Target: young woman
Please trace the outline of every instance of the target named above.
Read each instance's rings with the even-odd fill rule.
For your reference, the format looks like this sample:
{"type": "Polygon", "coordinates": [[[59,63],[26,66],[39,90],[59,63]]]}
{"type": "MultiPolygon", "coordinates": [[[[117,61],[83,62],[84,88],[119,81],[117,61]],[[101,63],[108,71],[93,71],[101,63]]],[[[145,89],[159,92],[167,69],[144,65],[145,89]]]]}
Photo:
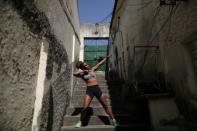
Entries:
{"type": "Polygon", "coordinates": [[[96,97],[99,101],[105,110],[107,114],[108,114],[112,121],[114,126],[118,126],[118,124],[114,117],[114,116],[110,107],[108,107],[106,98],[103,94],[101,90],[98,85],[96,78],[95,71],[106,61],[107,57],[109,57],[112,55],[109,55],[98,63],[98,64],[91,68],[90,66],[85,63],[81,61],[77,62],[76,67],[76,69],[74,73],[74,76],[82,78],[86,83],[87,85],[86,94],[84,98],[83,107],[81,114],[80,120],[75,126],[76,128],[80,128],[82,125],[82,121],[84,118],[87,110],[94,96],[96,96],[96,97]]]}

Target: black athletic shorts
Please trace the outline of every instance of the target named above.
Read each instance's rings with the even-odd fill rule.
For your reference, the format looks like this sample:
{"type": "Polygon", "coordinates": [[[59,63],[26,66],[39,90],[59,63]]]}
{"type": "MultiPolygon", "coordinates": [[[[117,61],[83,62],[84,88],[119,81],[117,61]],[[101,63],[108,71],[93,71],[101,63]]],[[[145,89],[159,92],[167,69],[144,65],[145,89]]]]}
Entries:
{"type": "Polygon", "coordinates": [[[92,86],[87,86],[86,93],[86,95],[90,96],[92,99],[95,95],[98,100],[102,95],[102,92],[98,85],[94,85],[92,86]]]}

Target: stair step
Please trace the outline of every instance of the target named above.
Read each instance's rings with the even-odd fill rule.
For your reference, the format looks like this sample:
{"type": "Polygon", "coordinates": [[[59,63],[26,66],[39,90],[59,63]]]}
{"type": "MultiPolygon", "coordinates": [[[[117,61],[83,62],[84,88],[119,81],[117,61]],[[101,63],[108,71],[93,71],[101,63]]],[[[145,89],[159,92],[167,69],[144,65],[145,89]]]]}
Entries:
{"type": "MultiPolygon", "coordinates": [[[[97,107],[91,108],[93,107],[89,107],[87,112],[89,113],[87,114],[94,115],[107,115],[105,112],[103,107],[97,107]]],[[[80,107],[68,107],[66,114],[67,115],[76,116],[74,115],[79,115],[80,114],[82,109],[84,108],[80,107]]]]}
{"type": "MultiPolygon", "coordinates": [[[[81,95],[73,95],[73,98],[72,96],[71,101],[75,102],[78,101],[82,101],[83,102],[85,94],[81,95]]],[[[106,99],[109,100],[109,94],[105,94],[106,99]]],[[[96,97],[95,97],[91,100],[94,101],[98,101],[96,97]]]]}
{"type": "MultiPolygon", "coordinates": [[[[118,107],[122,108],[126,106],[127,105],[129,105],[131,111],[131,109],[137,110],[136,109],[140,111],[140,110],[144,110],[147,106],[147,101],[145,99],[139,98],[128,99],[124,100],[124,101],[117,97],[110,96],[108,97],[107,95],[107,98],[108,106],[112,106],[114,108],[118,107]]],[[[83,107],[83,99],[84,95],[76,95],[78,96],[73,96],[73,98],[71,100],[71,106],[74,107],[83,107]]],[[[95,98],[97,97],[94,97],[92,101],[90,106],[95,107],[101,106],[100,102],[95,98]]]]}
{"type": "MultiPolygon", "coordinates": [[[[78,90],[74,90],[73,93],[73,97],[76,95],[83,95],[83,97],[86,93],[86,89],[80,89],[78,90]]],[[[103,94],[107,95],[111,94],[108,90],[109,89],[101,89],[102,93],[105,93],[103,94]]],[[[113,94],[111,95],[115,95],[115,93],[111,93],[113,94]]],[[[117,92],[116,94],[118,94],[117,92]]]]}
{"type": "MultiPolygon", "coordinates": [[[[102,90],[103,95],[104,95],[109,99],[113,100],[114,101],[118,101],[122,100],[118,97],[120,97],[120,94],[117,92],[114,93],[110,92],[106,91],[108,90],[102,90]]],[[[86,94],[86,90],[80,90],[76,91],[73,91],[73,94],[72,99],[80,98],[80,99],[84,98],[84,97],[86,94]]],[[[126,101],[131,101],[136,99],[126,99],[126,101]]]]}
{"type": "MultiPolygon", "coordinates": [[[[117,90],[116,87],[102,86],[99,85],[99,87],[102,91],[107,90],[105,91],[115,92],[113,93],[117,92],[120,93],[121,91],[122,90],[117,90]]],[[[86,90],[87,86],[86,86],[80,85],[82,86],[74,87],[74,91],[82,90],[86,90]]]]}
{"type": "MultiPolygon", "coordinates": [[[[142,109],[138,110],[138,108],[132,107],[123,107],[125,108],[117,107],[113,107],[112,110],[113,108],[113,113],[115,117],[118,121],[121,121],[118,123],[123,124],[130,124],[140,122],[146,121],[148,120],[148,116],[146,116],[146,112],[142,109]]],[[[107,116],[107,115],[104,110],[103,107],[99,106],[101,107],[89,107],[88,109],[88,113],[87,113],[88,115],[97,116],[101,115],[103,116],[107,116]]],[[[68,117],[68,115],[72,116],[76,116],[80,115],[82,108],[83,107],[69,107],[67,110],[66,116],[67,115],[68,117]]]]}
{"type": "MultiPolygon", "coordinates": [[[[142,98],[138,97],[140,98],[137,97],[129,98],[123,100],[121,97],[120,99],[118,94],[111,94],[111,95],[107,93],[104,93],[105,97],[106,95],[107,101],[110,101],[113,105],[111,106],[119,106],[119,105],[121,106],[127,104],[131,105],[130,104],[134,105],[132,104],[142,105],[146,105],[147,103],[147,101],[142,98]]],[[[72,97],[71,102],[75,102],[73,103],[79,102],[83,102],[83,99],[85,95],[85,91],[81,91],[79,92],[84,92],[84,94],[80,95],[75,95],[75,93],[72,97]]],[[[92,101],[98,101],[96,97],[94,97],[92,101]]]]}
{"type": "MultiPolygon", "coordinates": [[[[107,82],[107,80],[105,78],[101,77],[96,77],[97,81],[102,81],[107,82]]],[[[85,83],[85,81],[83,79],[79,78],[76,79],[78,83],[85,83]]]]}
{"type": "MultiPolygon", "coordinates": [[[[85,86],[81,86],[79,87],[75,87],[73,91],[73,92],[78,91],[85,91],[87,87],[85,86]]],[[[108,87],[109,86],[100,86],[101,91],[106,91],[107,92],[109,90],[108,87]]]]}
{"type": "MultiPolygon", "coordinates": [[[[142,106],[142,108],[146,107],[146,103],[142,103],[139,101],[136,102],[135,100],[128,100],[129,103],[123,103],[120,99],[116,98],[107,97],[107,102],[108,106],[117,107],[121,107],[126,105],[124,104],[131,104],[132,106],[129,107],[132,107],[133,106],[134,109],[134,107],[139,109],[139,107],[141,108],[142,106]]],[[[81,96],[77,98],[73,98],[77,96],[74,96],[71,100],[71,106],[74,107],[83,107],[83,97],[85,96],[81,95],[81,96]]],[[[96,107],[101,106],[100,102],[95,98],[97,97],[94,97],[90,105],[90,107],[96,107]]]]}
{"type": "Polygon", "coordinates": [[[75,128],[74,126],[63,126],[61,129],[61,131],[149,131],[149,127],[145,124],[138,124],[136,125],[123,125],[116,127],[115,127],[111,125],[90,125],[79,128],[75,128]]]}
{"type": "MultiPolygon", "coordinates": [[[[112,104],[115,105],[113,106],[122,105],[121,100],[122,99],[119,99],[116,97],[109,96],[109,94],[104,94],[106,97],[106,101],[107,99],[108,104],[112,104]]],[[[77,103],[83,103],[85,94],[83,95],[73,95],[72,100],[71,98],[71,102],[72,104],[77,103]]],[[[100,103],[99,100],[95,97],[94,97],[91,102],[92,103],[98,103],[96,102],[100,103]]]]}
{"type": "MultiPolygon", "coordinates": [[[[83,88],[87,88],[87,85],[85,84],[78,84],[80,85],[76,85],[75,84],[74,89],[83,88]]],[[[99,82],[99,87],[102,88],[107,88],[108,90],[108,86],[105,82],[105,84],[100,84],[99,82]]]]}
{"type": "MultiPolygon", "coordinates": [[[[84,82],[82,83],[75,84],[75,87],[86,87],[88,85],[84,82]]],[[[105,82],[102,83],[98,82],[98,85],[101,87],[105,86],[103,87],[108,87],[108,84],[105,82]]]]}
{"type": "Polygon", "coordinates": [[[137,116],[139,117],[132,115],[134,116],[130,115],[125,114],[127,115],[121,114],[114,114],[114,116],[120,125],[129,125],[146,123],[147,121],[147,119],[145,118],[146,117],[141,115],[141,117],[137,116]]]}
{"type": "MultiPolygon", "coordinates": [[[[110,86],[106,84],[100,84],[99,82],[99,87],[102,89],[106,89],[110,90],[121,91],[121,89],[122,87],[117,85],[113,86],[110,86]]],[[[78,84],[76,85],[75,85],[74,89],[82,89],[80,88],[86,89],[87,87],[87,85],[85,84],[78,84]]]]}
{"type": "MultiPolygon", "coordinates": [[[[146,113],[144,108],[141,108],[133,106],[113,106],[112,109],[114,115],[119,117],[119,116],[123,117],[127,116],[131,116],[135,117],[144,116],[144,119],[145,117],[145,113],[146,113]]],[[[100,103],[99,106],[94,107],[90,106],[88,109],[89,114],[94,115],[106,115],[106,114],[102,106],[101,105],[100,103]]],[[[71,106],[67,108],[67,113],[65,114],[70,115],[76,116],[74,115],[79,115],[82,109],[82,106],[71,106]]]]}
{"type": "MultiPolygon", "coordinates": [[[[107,81],[103,80],[97,80],[97,83],[100,85],[108,85],[107,81]]],[[[75,84],[78,85],[86,85],[85,81],[81,82],[81,80],[79,83],[79,81],[75,84]]]]}
{"type": "MultiPolygon", "coordinates": [[[[86,90],[85,89],[83,90],[77,90],[73,91],[73,96],[78,95],[85,95],[86,94],[86,90]]],[[[109,91],[107,90],[103,90],[101,91],[105,94],[109,94],[109,91]]]]}
{"type": "MultiPolygon", "coordinates": [[[[146,116],[141,115],[141,117],[137,116],[139,117],[128,115],[118,114],[114,114],[114,115],[116,119],[120,125],[128,125],[133,124],[146,123],[148,120],[146,116]]],[[[99,114],[101,115],[97,115],[91,116],[90,114],[88,119],[87,117],[86,123],[88,123],[88,125],[100,125],[104,124],[107,125],[112,124],[110,119],[109,119],[108,115],[103,115],[99,114]]],[[[80,115],[73,116],[67,115],[66,115],[64,119],[64,125],[74,125],[78,120],[79,122],[80,116],[80,115]]]]}
{"type": "MultiPolygon", "coordinates": [[[[84,121],[84,125],[110,125],[111,123],[111,121],[108,116],[103,116],[99,115],[101,116],[93,116],[87,117],[84,121]]],[[[77,116],[67,116],[67,114],[64,118],[63,125],[66,126],[74,125],[80,120],[80,116],[79,115],[77,116]]]]}
{"type": "MultiPolygon", "coordinates": [[[[83,107],[83,99],[82,99],[78,101],[71,100],[71,106],[74,107],[83,107]]],[[[92,100],[91,105],[90,103],[90,107],[96,107],[101,106],[100,102],[94,98],[96,100],[92,100]]],[[[108,105],[110,105],[110,102],[108,98],[108,102],[107,100],[108,105]]]]}
{"type": "Polygon", "coordinates": [[[61,128],[61,131],[115,131],[115,127],[110,125],[92,125],[94,126],[89,125],[87,126],[85,126],[80,128],[76,128],[73,126],[66,126],[61,128]]]}

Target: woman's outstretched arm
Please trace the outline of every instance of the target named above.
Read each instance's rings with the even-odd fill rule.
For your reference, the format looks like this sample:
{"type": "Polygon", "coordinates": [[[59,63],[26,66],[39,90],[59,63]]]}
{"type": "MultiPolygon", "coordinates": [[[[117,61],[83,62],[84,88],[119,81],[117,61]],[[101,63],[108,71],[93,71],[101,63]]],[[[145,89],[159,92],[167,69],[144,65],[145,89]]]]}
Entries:
{"type": "Polygon", "coordinates": [[[104,65],[104,62],[108,59],[106,58],[111,57],[111,54],[109,55],[98,63],[98,64],[93,67],[92,68],[93,71],[97,70],[103,63],[104,65]]]}

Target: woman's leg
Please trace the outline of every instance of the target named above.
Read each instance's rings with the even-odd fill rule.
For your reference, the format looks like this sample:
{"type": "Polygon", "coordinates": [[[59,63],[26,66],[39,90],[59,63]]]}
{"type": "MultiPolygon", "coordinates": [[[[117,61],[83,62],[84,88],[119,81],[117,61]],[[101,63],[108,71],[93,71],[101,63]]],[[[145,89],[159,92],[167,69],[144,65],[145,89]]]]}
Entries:
{"type": "Polygon", "coordinates": [[[119,124],[114,117],[114,115],[113,115],[111,107],[110,108],[107,104],[107,101],[106,96],[102,95],[101,95],[99,99],[100,102],[104,108],[107,114],[108,114],[112,121],[114,126],[116,127],[120,125],[119,124]]]}
{"type": "Polygon", "coordinates": [[[93,98],[88,95],[87,94],[84,98],[83,105],[83,110],[82,108],[81,114],[80,121],[83,121],[86,115],[87,110],[92,100],[92,99],[93,98]]]}
{"type": "Polygon", "coordinates": [[[88,95],[87,94],[84,98],[83,104],[83,108],[81,112],[80,121],[77,122],[75,126],[75,128],[79,128],[84,124],[82,124],[84,119],[86,115],[87,110],[91,102],[92,99],[93,98],[88,95]]]}
{"type": "Polygon", "coordinates": [[[107,114],[108,114],[111,119],[114,119],[114,115],[113,115],[111,107],[110,108],[107,104],[107,99],[105,95],[101,95],[101,98],[100,96],[99,101],[105,110],[107,114]]]}

